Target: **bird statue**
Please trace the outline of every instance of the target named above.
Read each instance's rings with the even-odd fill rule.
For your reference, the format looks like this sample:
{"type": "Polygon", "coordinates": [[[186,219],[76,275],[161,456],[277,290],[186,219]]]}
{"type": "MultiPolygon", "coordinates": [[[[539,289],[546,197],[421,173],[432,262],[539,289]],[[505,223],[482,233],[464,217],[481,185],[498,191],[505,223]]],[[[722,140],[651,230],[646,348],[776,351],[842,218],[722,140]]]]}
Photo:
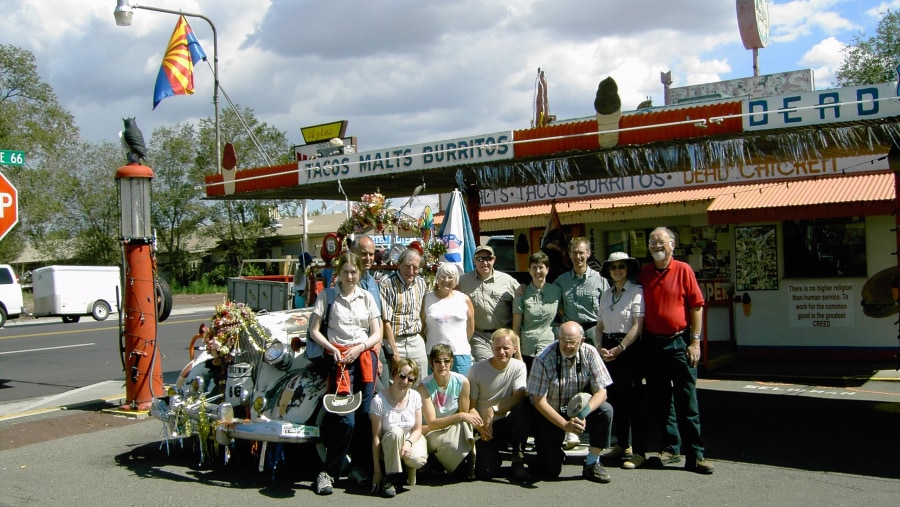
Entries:
{"type": "Polygon", "coordinates": [[[129,163],[140,163],[147,160],[147,151],[142,133],[136,123],[136,118],[123,118],[124,126],[124,130],[119,133],[120,139],[124,148],[127,150],[126,156],[129,163]]]}

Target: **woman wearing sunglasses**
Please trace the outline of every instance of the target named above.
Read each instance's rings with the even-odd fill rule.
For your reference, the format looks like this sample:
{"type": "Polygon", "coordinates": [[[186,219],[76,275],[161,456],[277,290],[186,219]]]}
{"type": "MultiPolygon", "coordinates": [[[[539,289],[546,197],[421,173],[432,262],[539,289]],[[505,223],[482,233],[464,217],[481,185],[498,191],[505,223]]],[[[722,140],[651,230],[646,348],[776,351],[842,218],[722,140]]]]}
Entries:
{"type": "Polygon", "coordinates": [[[372,482],[372,492],[379,492],[383,497],[390,498],[396,496],[397,490],[403,488],[404,482],[412,487],[416,481],[416,470],[424,465],[427,459],[427,445],[422,433],[422,399],[418,391],[411,387],[417,383],[420,369],[413,359],[405,358],[397,362],[392,370],[392,381],[390,386],[373,398],[370,413],[372,432],[372,448],[374,467],[372,482]],[[404,466],[407,472],[404,477],[404,466]]]}
{"type": "Polygon", "coordinates": [[[622,466],[627,469],[640,468],[645,462],[647,436],[642,363],[638,340],[641,336],[644,314],[643,289],[629,280],[639,272],[640,262],[623,252],[613,252],[601,266],[601,275],[612,281],[612,286],[600,296],[597,332],[595,336],[602,337],[600,354],[613,380],[608,389],[608,400],[615,410],[614,429],[618,443],[603,457],[608,460],[627,459],[622,466]]]}
{"type": "Polygon", "coordinates": [[[437,459],[448,473],[453,473],[467,458],[466,479],[474,479],[475,467],[474,444],[474,426],[479,426],[483,423],[479,414],[470,412],[470,385],[467,377],[452,370],[454,359],[453,349],[445,343],[440,343],[432,347],[429,358],[433,374],[422,381],[418,386],[418,390],[423,400],[424,423],[422,428],[427,444],[428,454],[434,453],[437,459]]]}

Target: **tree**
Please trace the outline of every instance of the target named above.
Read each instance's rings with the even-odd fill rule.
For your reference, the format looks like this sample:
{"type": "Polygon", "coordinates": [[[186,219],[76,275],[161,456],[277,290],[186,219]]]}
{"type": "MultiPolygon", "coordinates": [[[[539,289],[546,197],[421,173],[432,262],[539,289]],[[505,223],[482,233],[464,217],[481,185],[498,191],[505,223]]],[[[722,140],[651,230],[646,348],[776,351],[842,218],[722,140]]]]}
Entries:
{"type": "Polygon", "coordinates": [[[54,217],[64,209],[59,200],[46,198],[54,192],[53,186],[57,181],[57,175],[67,171],[67,161],[78,141],[78,131],[71,114],[60,105],[51,87],[39,78],[33,53],[11,45],[0,45],[0,148],[26,151],[27,166],[1,166],[0,168],[19,190],[20,222],[0,244],[0,259],[15,259],[24,249],[25,244],[41,242],[56,228],[54,217]]]}
{"type": "Polygon", "coordinates": [[[893,81],[896,76],[896,68],[900,61],[900,12],[893,12],[888,10],[878,24],[875,35],[866,39],[862,34],[854,37],[853,43],[844,48],[844,60],[835,73],[836,80],[840,86],[851,86],[880,83],[893,81]]]}
{"type": "MultiPolygon", "coordinates": [[[[265,238],[273,235],[274,225],[273,210],[283,203],[278,200],[224,200],[213,203],[212,222],[210,228],[225,249],[230,274],[235,274],[240,260],[259,256],[265,245],[265,238]]],[[[230,142],[234,145],[238,160],[238,169],[265,166],[269,165],[260,151],[266,154],[273,164],[283,164],[292,160],[293,156],[285,133],[257,120],[252,109],[237,106],[241,119],[234,109],[225,109],[220,118],[220,134],[223,142],[230,142]],[[249,136],[248,130],[252,132],[259,143],[258,147],[249,136]]],[[[200,144],[202,148],[197,162],[207,175],[216,173],[215,162],[214,123],[210,118],[200,122],[200,144]]]]}
{"type": "Polygon", "coordinates": [[[160,252],[165,254],[165,262],[161,267],[183,287],[195,278],[196,273],[191,269],[192,261],[190,242],[202,239],[194,234],[200,225],[209,221],[211,207],[202,202],[198,183],[204,179],[196,161],[200,151],[197,130],[194,125],[185,123],[169,127],[160,127],[153,131],[150,146],[150,157],[154,171],[152,219],[157,231],[160,252]]]}
{"type": "Polygon", "coordinates": [[[78,149],[82,156],[77,164],[72,165],[69,172],[57,175],[66,183],[59,188],[61,202],[66,203],[69,212],[58,215],[56,219],[61,231],[68,232],[70,250],[68,258],[77,264],[100,265],[117,265],[121,263],[122,252],[119,237],[119,201],[115,171],[122,165],[121,146],[107,141],[99,143],[85,143],[78,149]]]}

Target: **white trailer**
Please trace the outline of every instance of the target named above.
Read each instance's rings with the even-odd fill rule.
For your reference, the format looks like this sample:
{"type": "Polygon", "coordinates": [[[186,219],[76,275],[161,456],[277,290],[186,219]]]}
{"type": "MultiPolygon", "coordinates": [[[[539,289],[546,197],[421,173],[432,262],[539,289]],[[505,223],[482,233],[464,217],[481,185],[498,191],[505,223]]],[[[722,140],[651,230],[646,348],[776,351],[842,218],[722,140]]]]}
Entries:
{"type": "Polygon", "coordinates": [[[121,276],[119,267],[111,266],[73,266],[57,265],[35,269],[32,273],[34,304],[34,313],[35,317],[48,316],[60,316],[65,323],[79,322],[81,316],[91,315],[97,321],[105,320],[112,311],[119,311],[119,302],[121,298],[120,280],[121,276]]]}

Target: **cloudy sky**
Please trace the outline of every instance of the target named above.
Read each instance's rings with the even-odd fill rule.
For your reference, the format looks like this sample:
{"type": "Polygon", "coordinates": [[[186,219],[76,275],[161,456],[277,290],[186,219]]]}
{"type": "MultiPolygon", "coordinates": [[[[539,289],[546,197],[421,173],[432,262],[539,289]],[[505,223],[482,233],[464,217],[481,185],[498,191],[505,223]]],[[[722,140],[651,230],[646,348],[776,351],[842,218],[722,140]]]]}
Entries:
{"type": "MultiPolygon", "coordinates": [[[[592,104],[598,82],[607,76],[616,78],[626,111],[649,96],[655,104],[663,103],[660,71],[672,70],[675,87],[752,75],[752,57],[740,42],[734,0],[250,0],[151,0],[147,5],[205,15],[214,22],[218,35],[219,74],[222,87],[234,102],[252,108],[260,119],[287,133],[290,142],[301,144],[300,127],[341,119],[349,120],[348,134],[356,135],[363,151],[530,126],[536,70],[543,67],[548,78],[550,111],[561,119],[594,115],[592,104]]],[[[42,78],[54,88],[63,106],[73,113],[84,139],[115,141],[123,116],[136,116],[146,136],[157,126],[212,117],[212,71],[203,64],[196,70],[196,95],[167,98],[152,112],[152,92],[159,66],[177,16],[136,9],[131,27],[116,27],[112,14],[116,0],[0,0],[3,24],[0,40],[32,51],[42,78]]],[[[832,87],[834,70],[842,60],[841,47],[860,33],[872,35],[884,9],[900,7],[900,0],[770,0],[770,45],[759,52],[762,73],[814,68],[816,88],[832,87]]],[[[188,18],[206,53],[213,55],[212,29],[203,19],[188,18]]]]}

